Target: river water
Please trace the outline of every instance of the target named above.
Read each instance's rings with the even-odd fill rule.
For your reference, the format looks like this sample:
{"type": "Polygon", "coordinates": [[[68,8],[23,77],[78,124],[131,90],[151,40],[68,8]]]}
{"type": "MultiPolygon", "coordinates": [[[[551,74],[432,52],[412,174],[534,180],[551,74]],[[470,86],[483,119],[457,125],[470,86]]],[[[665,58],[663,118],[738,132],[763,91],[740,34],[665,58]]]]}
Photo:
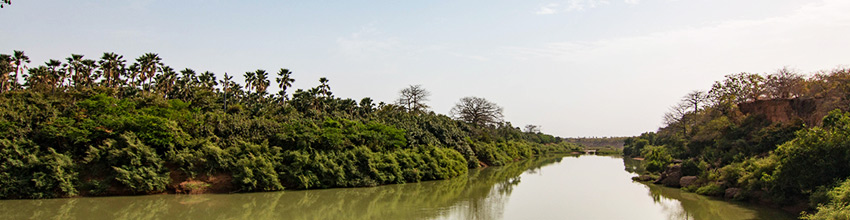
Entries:
{"type": "Polygon", "coordinates": [[[467,176],[447,180],[374,187],[235,194],[187,195],[162,195],[34,200],[0,200],[0,218],[5,219],[241,219],[795,219],[780,210],[713,199],[671,188],[632,182],[630,171],[636,169],[635,161],[615,157],[589,156],[526,160],[505,166],[470,171],[467,176]]]}

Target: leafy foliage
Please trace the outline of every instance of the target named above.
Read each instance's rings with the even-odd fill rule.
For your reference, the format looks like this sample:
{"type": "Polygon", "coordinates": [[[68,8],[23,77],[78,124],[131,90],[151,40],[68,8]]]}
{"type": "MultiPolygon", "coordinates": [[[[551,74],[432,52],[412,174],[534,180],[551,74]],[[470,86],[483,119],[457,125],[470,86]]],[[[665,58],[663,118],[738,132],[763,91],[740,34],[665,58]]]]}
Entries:
{"type": "MultiPolygon", "coordinates": [[[[847,186],[837,184],[850,176],[850,127],[850,113],[843,112],[850,109],[850,69],[838,69],[818,73],[806,78],[784,67],[772,74],[761,75],[748,73],[732,74],[715,83],[706,97],[698,91],[689,94],[665,116],[665,126],[656,131],[625,139],[624,156],[647,157],[659,151],[655,146],[662,148],[673,158],[684,159],[682,171],[699,177],[696,193],[719,196],[724,188],[741,188],[743,196],[758,196],[782,204],[800,203],[808,198],[820,212],[803,216],[809,219],[847,219],[847,201],[826,194],[835,194],[847,186]],[[747,106],[761,109],[758,111],[742,111],[747,106]],[[825,115],[820,122],[815,120],[825,115]],[[784,114],[788,111],[794,114],[784,114]]],[[[655,155],[647,164],[647,170],[663,171],[655,155]]]]}
{"type": "Polygon", "coordinates": [[[110,195],[143,194],[177,191],[183,181],[199,186],[222,189],[226,192],[274,191],[286,188],[299,189],[371,186],[452,178],[466,173],[469,168],[503,165],[542,154],[578,151],[580,147],[548,134],[523,132],[509,123],[493,120],[484,124],[464,122],[426,111],[427,92],[418,94],[408,107],[381,103],[376,105],[369,97],[359,101],[334,97],[328,78],[321,78],[316,88],[295,91],[290,98],[286,92],[294,80],[289,69],[281,69],[275,82],[282,89],[276,95],[266,92],[271,83],[265,70],[245,72],[247,81],[244,87],[227,75],[220,81],[210,71],[199,74],[190,69],[176,71],[164,64],[158,54],[146,53],[127,66],[123,56],[106,52],[99,61],[85,59],[83,55],[73,55],[64,62],[53,60],[40,67],[30,69],[25,84],[14,78],[25,73],[16,63],[25,62],[23,52],[16,51],[15,56],[2,55],[0,65],[0,179],[0,198],[48,198],[81,195],[110,195]],[[214,182],[211,177],[221,177],[225,182],[214,182]]]}

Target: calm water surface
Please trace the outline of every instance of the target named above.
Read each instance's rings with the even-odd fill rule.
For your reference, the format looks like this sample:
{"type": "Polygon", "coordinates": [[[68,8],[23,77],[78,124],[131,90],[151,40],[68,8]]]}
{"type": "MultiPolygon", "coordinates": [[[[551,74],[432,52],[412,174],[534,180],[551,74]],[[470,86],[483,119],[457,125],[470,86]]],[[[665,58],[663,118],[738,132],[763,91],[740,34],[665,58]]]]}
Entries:
{"type": "Polygon", "coordinates": [[[717,200],[674,189],[632,182],[628,171],[636,169],[635,161],[612,157],[583,156],[529,160],[505,166],[472,171],[467,176],[450,180],[376,187],[219,195],[166,195],[36,200],[12,200],[0,201],[0,218],[5,219],[793,219],[794,217],[779,210],[717,200]]]}

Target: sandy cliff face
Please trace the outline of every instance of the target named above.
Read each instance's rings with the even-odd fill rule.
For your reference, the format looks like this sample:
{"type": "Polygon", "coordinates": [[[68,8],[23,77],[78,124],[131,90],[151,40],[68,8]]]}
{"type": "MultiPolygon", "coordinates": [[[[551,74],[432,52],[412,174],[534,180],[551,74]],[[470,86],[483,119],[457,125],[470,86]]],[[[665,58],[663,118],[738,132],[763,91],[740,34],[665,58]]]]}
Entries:
{"type": "MultiPolygon", "coordinates": [[[[752,102],[738,104],[740,111],[745,114],[763,114],[768,119],[773,122],[789,122],[798,118],[803,120],[809,126],[820,126],[822,122],[822,118],[830,111],[840,107],[836,101],[831,101],[823,99],[809,98],[797,98],[793,99],[785,99],[763,100],[759,100],[752,102]]],[[[841,108],[845,110],[846,108],[841,108]]]]}

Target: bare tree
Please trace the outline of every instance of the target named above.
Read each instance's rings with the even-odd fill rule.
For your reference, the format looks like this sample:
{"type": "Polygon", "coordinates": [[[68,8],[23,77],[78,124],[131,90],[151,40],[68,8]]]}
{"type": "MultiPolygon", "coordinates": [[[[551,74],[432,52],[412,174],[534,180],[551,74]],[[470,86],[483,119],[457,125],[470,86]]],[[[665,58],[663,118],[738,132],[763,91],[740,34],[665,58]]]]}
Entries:
{"type": "Polygon", "coordinates": [[[396,102],[398,105],[403,106],[410,112],[419,112],[427,110],[429,106],[423,102],[429,101],[430,92],[425,89],[420,85],[410,85],[410,86],[401,90],[399,99],[396,102]]]}
{"type": "Polygon", "coordinates": [[[672,106],[668,112],[664,114],[664,119],[663,117],[664,124],[668,127],[681,126],[682,135],[687,134],[687,125],[684,120],[688,113],[689,105],[683,102],[676,105],[672,106]]]}
{"type": "Polygon", "coordinates": [[[703,91],[696,90],[689,93],[683,97],[681,101],[691,107],[693,107],[693,112],[697,112],[699,109],[699,107],[708,101],[708,95],[703,91]]]}
{"type": "Polygon", "coordinates": [[[483,98],[475,97],[464,97],[451,109],[450,114],[455,118],[470,123],[482,126],[497,124],[502,121],[503,115],[502,116],[503,109],[497,105],[483,98]]]}
{"type": "Polygon", "coordinates": [[[539,125],[535,125],[529,124],[525,126],[525,132],[532,133],[539,133],[540,131],[540,127],[539,125]]]}

